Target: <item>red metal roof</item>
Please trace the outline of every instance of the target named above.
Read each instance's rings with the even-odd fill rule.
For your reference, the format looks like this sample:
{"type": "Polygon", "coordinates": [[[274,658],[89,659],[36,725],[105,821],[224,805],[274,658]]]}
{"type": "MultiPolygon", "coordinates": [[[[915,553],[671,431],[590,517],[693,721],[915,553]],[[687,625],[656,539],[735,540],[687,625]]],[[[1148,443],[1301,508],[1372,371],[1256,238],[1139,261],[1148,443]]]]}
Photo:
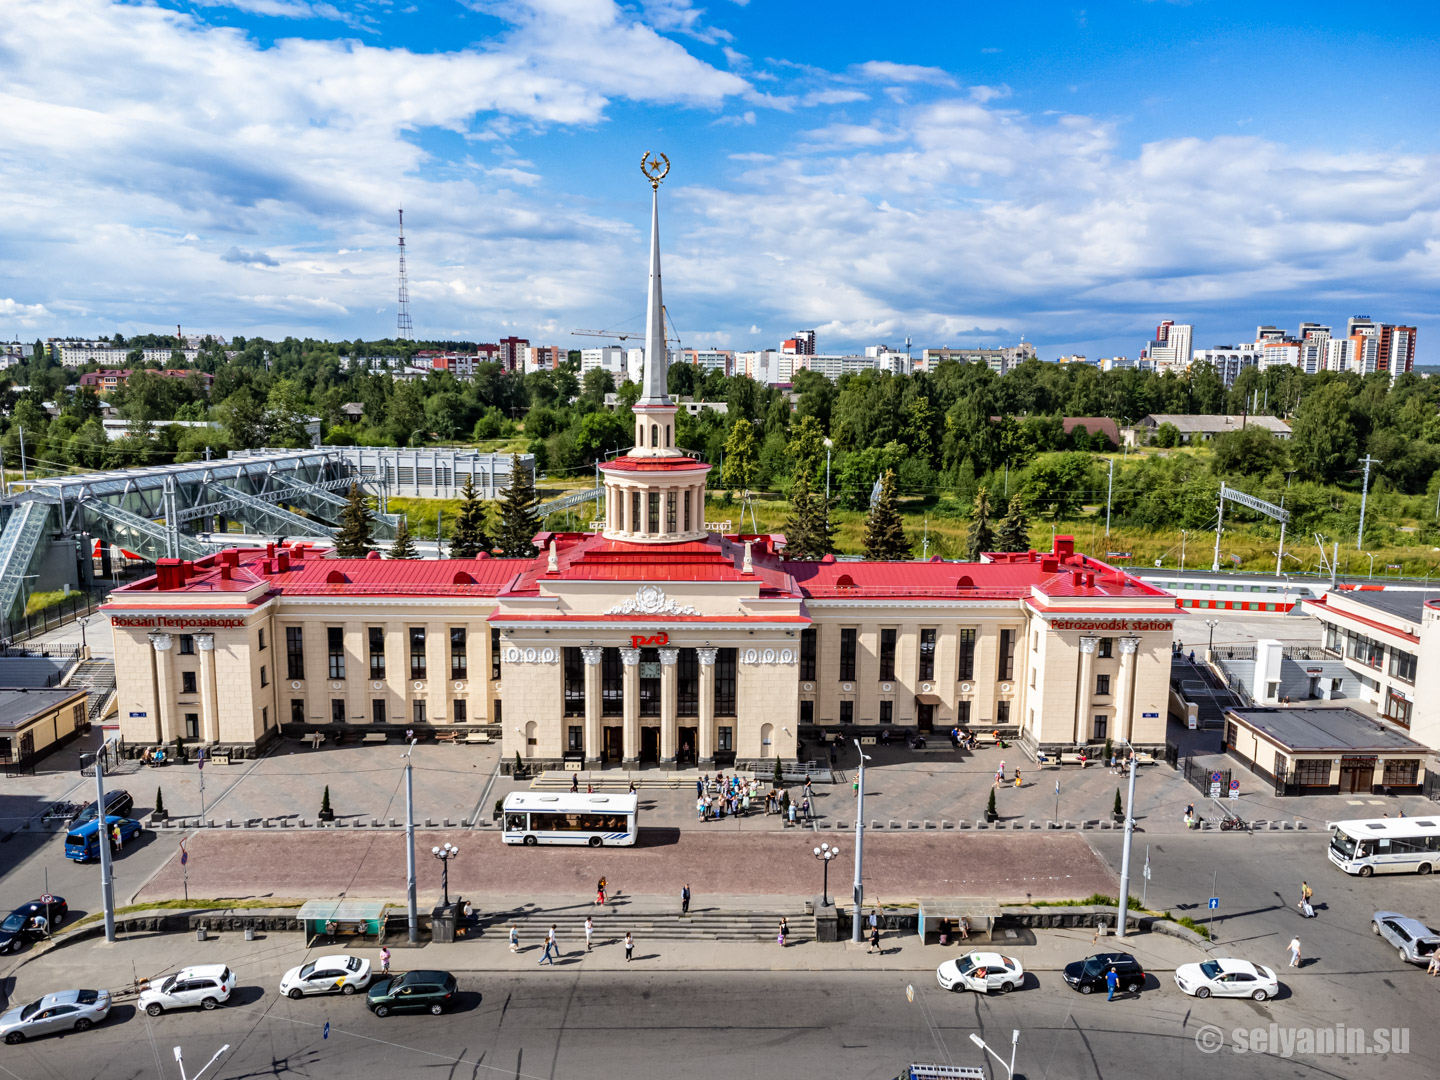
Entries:
{"type": "Polygon", "coordinates": [[[689,457],[666,457],[640,458],[618,457],[599,465],[600,471],[633,472],[703,471],[711,468],[706,464],[689,457]]]}

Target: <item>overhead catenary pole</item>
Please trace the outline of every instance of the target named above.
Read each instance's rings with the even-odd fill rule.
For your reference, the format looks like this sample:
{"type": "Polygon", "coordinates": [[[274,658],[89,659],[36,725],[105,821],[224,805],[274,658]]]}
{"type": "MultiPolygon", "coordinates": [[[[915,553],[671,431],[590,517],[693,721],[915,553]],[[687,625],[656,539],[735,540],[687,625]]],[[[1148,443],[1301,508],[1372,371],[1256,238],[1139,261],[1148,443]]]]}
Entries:
{"type": "Polygon", "coordinates": [[[1220,487],[1220,492],[1217,504],[1217,521],[1212,572],[1218,572],[1220,568],[1220,553],[1221,537],[1223,526],[1223,513],[1226,484],[1222,481],[1220,487]]]}
{"type": "Polygon", "coordinates": [[[1356,550],[1361,550],[1363,541],[1368,491],[1368,481],[1371,465],[1384,463],[1372,458],[1368,453],[1363,460],[1364,470],[1362,482],[1362,497],[1357,535],[1356,550]]]}
{"type": "Polygon", "coordinates": [[[406,823],[408,937],[411,943],[416,945],[419,941],[415,854],[415,833],[413,799],[413,777],[411,756],[416,740],[412,738],[405,755],[406,823]]]}
{"type": "Polygon", "coordinates": [[[863,897],[862,871],[863,859],[864,789],[864,765],[866,758],[858,738],[855,743],[859,757],[857,780],[856,825],[855,831],[856,835],[853,888],[852,893],[852,943],[859,944],[862,940],[862,919],[863,897]]]}
{"type": "Polygon", "coordinates": [[[1116,938],[1123,941],[1126,937],[1126,931],[1128,908],[1131,850],[1134,824],[1133,811],[1135,794],[1136,764],[1134,749],[1127,743],[1129,750],[1129,773],[1121,873],[1120,877],[1116,931],[1116,938]]]}
{"type": "Polygon", "coordinates": [[[1113,491],[1114,458],[1112,457],[1109,462],[1109,476],[1107,484],[1106,527],[1105,535],[1108,540],[1110,535],[1111,521],[1111,503],[1113,491]]]}
{"type": "Polygon", "coordinates": [[[113,944],[116,940],[114,894],[107,817],[105,810],[105,798],[103,758],[110,741],[105,741],[97,750],[95,760],[97,811],[97,835],[100,860],[102,899],[104,917],[106,941],[113,944]]]}

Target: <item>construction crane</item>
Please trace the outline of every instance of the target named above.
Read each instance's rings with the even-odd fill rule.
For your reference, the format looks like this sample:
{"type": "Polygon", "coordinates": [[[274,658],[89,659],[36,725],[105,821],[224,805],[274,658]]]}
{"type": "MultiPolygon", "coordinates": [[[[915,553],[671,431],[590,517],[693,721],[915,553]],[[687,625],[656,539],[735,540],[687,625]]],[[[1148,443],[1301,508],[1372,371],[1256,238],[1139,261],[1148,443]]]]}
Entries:
{"type": "MultiPolygon", "coordinates": [[[[571,331],[572,336],[583,336],[603,338],[622,341],[633,339],[643,339],[645,335],[643,331],[621,332],[616,332],[582,329],[576,329],[571,331]]],[[[666,339],[667,347],[681,348],[682,344],[677,330],[668,316],[668,307],[661,307],[665,323],[674,336],[666,339]]]]}

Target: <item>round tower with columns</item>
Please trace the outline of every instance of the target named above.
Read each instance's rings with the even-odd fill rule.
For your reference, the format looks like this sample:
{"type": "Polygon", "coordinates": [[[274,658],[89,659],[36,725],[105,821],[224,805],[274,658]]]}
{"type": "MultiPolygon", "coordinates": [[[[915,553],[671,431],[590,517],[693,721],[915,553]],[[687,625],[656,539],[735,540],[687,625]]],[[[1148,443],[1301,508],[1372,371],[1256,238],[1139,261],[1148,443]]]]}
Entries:
{"type": "Polygon", "coordinates": [[[633,409],[635,420],[635,444],[628,453],[600,465],[606,490],[606,514],[603,535],[610,540],[656,544],[700,540],[707,535],[704,521],[706,484],[710,466],[689,456],[676,446],[675,421],[677,406],[668,396],[668,354],[666,343],[658,225],[658,187],[669,170],[669,161],[662,153],[653,163],[647,152],[640,167],[652,186],[652,234],[650,251],[645,354],[642,394],[633,409]]]}

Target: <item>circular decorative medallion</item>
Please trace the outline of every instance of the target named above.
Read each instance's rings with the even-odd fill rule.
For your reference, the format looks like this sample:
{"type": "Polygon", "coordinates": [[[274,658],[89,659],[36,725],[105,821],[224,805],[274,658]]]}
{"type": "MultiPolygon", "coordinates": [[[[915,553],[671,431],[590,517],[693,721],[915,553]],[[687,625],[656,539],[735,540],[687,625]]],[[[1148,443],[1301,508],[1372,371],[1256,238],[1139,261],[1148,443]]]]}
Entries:
{"type": "Polygon", "coordinates": [[[1007,693],[1011,692],[1012,686],[1008,683],[1002,683],[1000,686],[1000,693],[1007,693]]]}
{"type": "Polygon", "coordinates": [[[893,684],[889,683],[882,683],[881,688],[882,692],[889,693],[893,691],[893,684]]]}
{"type": "Polygon", "coordinates": [[[384,683],[379,681],[375,681],[371,683],[372,690],[377,691],[383,690],[384,686],[384,683]]]}
{"type": "Polygon", "coordinates": [[[841,688],[843,692],[853,692],[854,688],[853,683],[847,683],[843,683],[841,688]]]}
{"type": "Polygon", "coordinates": [[[959,686],[962,693],[971,693],[973,688],[971,683],[963,683],[959,686]]]}
{"type": "Polygon", "coordinates": [[[297,690],[301,689],[302,685],[301,681],[291,681],[291,687],[293,690],[297,690]]]}
{"type": "Polygon", "coordinates": [[[415,681],[412,685],[412,689],[418,692],[424,690],[425,686],[424,682],[420,681],[415,681]]]}
{"type": "Polygon", "coordinates": [[[341,690],[344,688],[344,684],[340,682],[332,682],[331,687],[332,690],[341,690]]]}
{"type": "Polygon", "coordinates": [[[921,689],[922,693],[929,693],[933,692],[933,684],[929,683],[921,683],[921,689]]]}
{"type": "Polygon", "coordinates": [[[807,682],[802,684],[802,689],[807,692],[813,692],[815,688],[815,684],[811,682],[807,682]]]}
{"type": "Polygon", "coordinates": [[[463,691],[466,685],[462,682],[455,682],[453,685],[453,689],[456,691],[463,691]]]}

